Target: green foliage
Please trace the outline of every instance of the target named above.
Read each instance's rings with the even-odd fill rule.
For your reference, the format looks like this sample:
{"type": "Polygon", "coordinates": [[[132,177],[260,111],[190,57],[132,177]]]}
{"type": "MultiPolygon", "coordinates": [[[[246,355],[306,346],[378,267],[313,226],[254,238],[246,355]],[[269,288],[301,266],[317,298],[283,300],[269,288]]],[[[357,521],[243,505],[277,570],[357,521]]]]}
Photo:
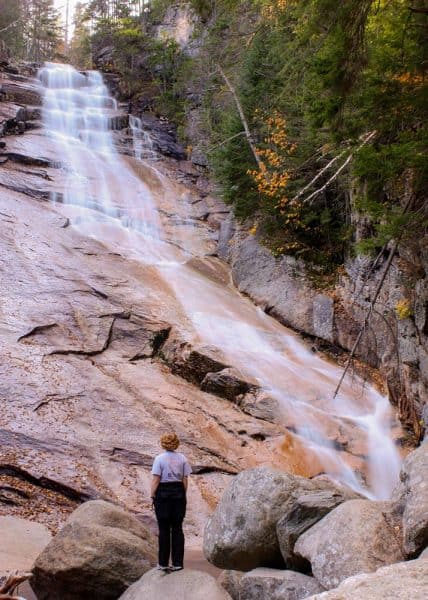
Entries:
{"type": "Polygon", "coordinates": [[[272,151],[289,179],[283,195],[262,193],[249,173],[258,169],[244,135],[235,138],[243,129],[234,100],[217,74],[207,84],[207,130],[210,144],[219,147],[209,154],[212,167],[221,186],[225,200],[233,204],[236,214],[243,218],[256,215],[267,242],[276,252],[293,252],[319,263],[340,263],[352,239],[348,193],[351,178],[356,177],[365,182],[368,196],[378,208],[370,213],[372,224],[369,239],[361,241],[357,249],[370,249],[397,235],[403,227],[418,220],[420,232],[426,225],[418,212],[424,204],[426,182],[426,121],[427,89],[425,82],[426,46],[423,42],[427,15],[410,11],[407,0],[312,0],[305,2],[294,0],[217,2],[201,61],[204,69],[216,73],[216,62],[226,71],[235,88],[257,147],[261,153],[272,151]],[[293,154],[283,151],[266,138],[265,117],[276,113],[286,118],[286,135],[297,148],[293,154]],[[329,161],[343,152],[343,159],[335,161],[302,197],[298,207],[290,201],[329,161]],[[323,192],[307,203],[303,199],[327,181],[351,153],[354,159],[323,192]],[[401,200],[405,191],[405,181],[410,181],[411,192],[415,198],[413,211],[403,217],[401,200]],[[374,142],[361,147],[361,137],[374,131],[374,142]]]}
{"type": "Polygon", "coordinates": [[[92,67],[91,39],[89,25],[85,9],[85,6],[83,2],[76,2],[75,11],[73,20],[74,26],[74,33],[71,42],[69,51],[70,55],[70,59],[73,64],[83,69],[92,67]]]}
{"type": "Polygon", "coordinates": [[[358,242],[357,251],[372,251],[406,227],[422,234],[426,225],[423,216],[427,181],[426,82],[427,47],[425,43],[427,14],[409,9],[424,7],[421,0],[326,0],[188,0],[201,22],[194,34],[203,44],[196,57],[189,58],[172,40],[153,38],[154,29],[174,2],[170,0],[153,0],[148,15],[125,10],[132,3],[95,0],[88,4],[96,25],[91,41],[93,47],[101,40],[114,46],[112,69],[119,71],[127,85],[127,94],[135,94],[149,80],[156,88],[155,108],[184,130],[194,97],[201,98],[206,153],[223,198],[232,205],[238,217],[256,219],[265,242],[275,254],[294,253],[328,269],[342,262],[353,240],[349,191],[353,180],[366,190],[357,207],[368,218],[367,239],[358,242]],[[219,64],[233,85],[264,169],[262,173],[248,142],[234,96],[218,71],[219,64]],[[272,115],[278,115],[284,124],[274,137],[268,127],[272,115]],[[415,199],[409,213],[403,216],[403,198],[410,195],[415,199]],[[361,144],[371,132],[370,142],[361,144]]]}
{"type": "Polygon", "coordinates": [[[53,59],[59,51],[62,39],[62,30],[60,24],[58,11],[55,7],[53,0],[0,0],[0,40],[3,40],[14,58],[30,60],[38,62],[53,59]]]}

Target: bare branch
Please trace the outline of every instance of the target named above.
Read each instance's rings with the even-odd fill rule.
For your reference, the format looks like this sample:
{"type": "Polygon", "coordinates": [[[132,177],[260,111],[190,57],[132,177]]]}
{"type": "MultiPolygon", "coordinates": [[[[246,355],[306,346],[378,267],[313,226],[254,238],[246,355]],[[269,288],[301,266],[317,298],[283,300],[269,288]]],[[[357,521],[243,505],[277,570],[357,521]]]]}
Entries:
{"type": "Polygon", "coordinates": [[[21,597],[15,596],[12,595],[17,587],[23,582],[31,578],[31,573],[27,572],[16,572],[10,574],[6,579],[0,582],[0,600],[25,600],[21,597]]]}
{"type": "Polygon", "coordinates": [[[209,153],[221,146],[225,144],[234,139],[243,135],[246,135],[245,131],[242,131],[228,138],[217,144],[206,150],[206,153],[209,153]]]}
{"type": "Polygon", "coordinates": [[[0,29],[0,34],[4,33],[5,32],[16,25],[21,21],[21,17],[19,18],[2,29],[0,29]]]}
{"type": "Polygon", "coordinates": [[[343,151],[331,160],[330,160],[328,164],[324,166],[312,180],[306,185],[292,198],[291,202],[295,201],[304,194],[304,192],[312,186],[324,173],[326,171],[346,152],[344,149],[343,151]]]}
{"type": "Polygon", "coordinates": [[[246,137],[250,147],[258,166],[260,170],[263,170],[263,164],[259,156],[245,116],[242,106],[235,90],[230,81],[219,64],[217,66],[218,71],[224,80],[231,93],[233,97],[242,123],[244,128],[246,137]]]}
{"type": "Polygon", "coordinates": [[[352,160],[354,155],[360,151],[363,146],[373,139],[377,132],[373,131],[366,136],[363,141],[354,152],[350,154],[344,162],[322,187],[316,190],[304,199],[303,202],[308,202],[324,191],[329,185],[333,182],[352,160]]]}
{"type": "Polygon", "coordinates": [[[415,13],[424,14],[428,14],[428,8],[418,8],[409,6],[408,8],[411,12],[415,13]]]}
{"type": "MultiPolygon", "coordinates": [[[[356,351],[363,335],[367,328],[371,316],[374,311],[376,302],[397,250],[399,243],[404,232],[393,242],[388,259],[381,277],[376,288],[375,292],[365,316],[364,320],[347,360],[342,375],[334,392],[333,399],[335,399],[338,393],[353,360],[356,351]]],[[[410,196],[402,212],[403,215],[411,208],[414,198],[410,196]]]]}

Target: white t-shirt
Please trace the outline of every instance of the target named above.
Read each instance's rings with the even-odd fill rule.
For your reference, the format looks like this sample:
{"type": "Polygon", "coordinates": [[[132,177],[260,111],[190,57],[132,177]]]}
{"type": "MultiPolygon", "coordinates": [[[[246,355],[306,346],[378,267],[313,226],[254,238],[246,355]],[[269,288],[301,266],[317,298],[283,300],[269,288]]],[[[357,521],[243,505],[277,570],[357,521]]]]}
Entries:
{"type": "Polygon", "coordinates": [[[152,474],[161,477],[160,481],[161,483],[170,482],[181,482],[185,476],[188,476],[192,471],[192,470],[186,458],[183,454],[173,451],[165,451],[165,452],[157,456],[154,461],[152,469],[152,474]]]}

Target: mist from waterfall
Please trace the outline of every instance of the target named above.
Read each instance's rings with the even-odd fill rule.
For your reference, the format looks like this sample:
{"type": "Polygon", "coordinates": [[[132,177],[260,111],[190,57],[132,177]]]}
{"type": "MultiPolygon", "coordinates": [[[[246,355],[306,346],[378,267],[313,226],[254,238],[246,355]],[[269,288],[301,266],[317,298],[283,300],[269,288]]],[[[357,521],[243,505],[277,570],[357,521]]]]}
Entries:
{"type": "MultiPolygon", "coordinates": [[[[116,149],[113,129],[120,115],[115,100],[111,98],[100,74],[96,72],[80,73],[70,66],[50,63],[40,70],[39,78],[44,89],[43,120],[46,133],[55,140],[64,172],[65,183],[63,193],[51,199],[67,207],[73,226],[120,252],[155,266],[171,288],[193,326],[195,338],[218,349],[229,363],[258,382],[263,391],[276,402],[283,422],[291,430],[297,453],[308,451],[309,461],[313,455],[332,477],[371,497],[388,498],[398,477],[401,459],[391,438],[392,411],[387,398],[357,377],[347,376],[338,396],[333,400],[333,392],[343,370],[312,351],[292,332],[264,313],[230,286],[213,281],[186,263],[189,257],[197,254],[196,247],[167,239],[157,205],[157,195],[174,195],[174,187],[168,185],[164,176],[157,174],[157,184],[162,190],[154,192],[150,182],[141,179],[116,149]],[[354,445],[354,456],[368,456],[368,490],[348,461],[347,447],[354,445]],[[331,439],[343,438],[341,447],[331,439]]],[[[150,139],[135,116],[130,118],[130,128],[133,134],[135,157],[140,160],[151,157],[150,139]]]]}

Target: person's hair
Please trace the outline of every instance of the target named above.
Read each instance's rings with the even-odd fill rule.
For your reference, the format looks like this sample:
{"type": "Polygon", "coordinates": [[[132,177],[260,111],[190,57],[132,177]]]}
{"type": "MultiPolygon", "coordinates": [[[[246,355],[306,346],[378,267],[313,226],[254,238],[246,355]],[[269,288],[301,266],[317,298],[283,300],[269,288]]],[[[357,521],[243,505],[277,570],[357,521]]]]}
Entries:
{"type": "Polygon", "coordinates": [[[167,450],[172,451],[177,449],[180,443],[180,441],[178,437],[175,433],[169,433],[162,435],[160,439],[160,443],[163,449],[167,450]]]}

